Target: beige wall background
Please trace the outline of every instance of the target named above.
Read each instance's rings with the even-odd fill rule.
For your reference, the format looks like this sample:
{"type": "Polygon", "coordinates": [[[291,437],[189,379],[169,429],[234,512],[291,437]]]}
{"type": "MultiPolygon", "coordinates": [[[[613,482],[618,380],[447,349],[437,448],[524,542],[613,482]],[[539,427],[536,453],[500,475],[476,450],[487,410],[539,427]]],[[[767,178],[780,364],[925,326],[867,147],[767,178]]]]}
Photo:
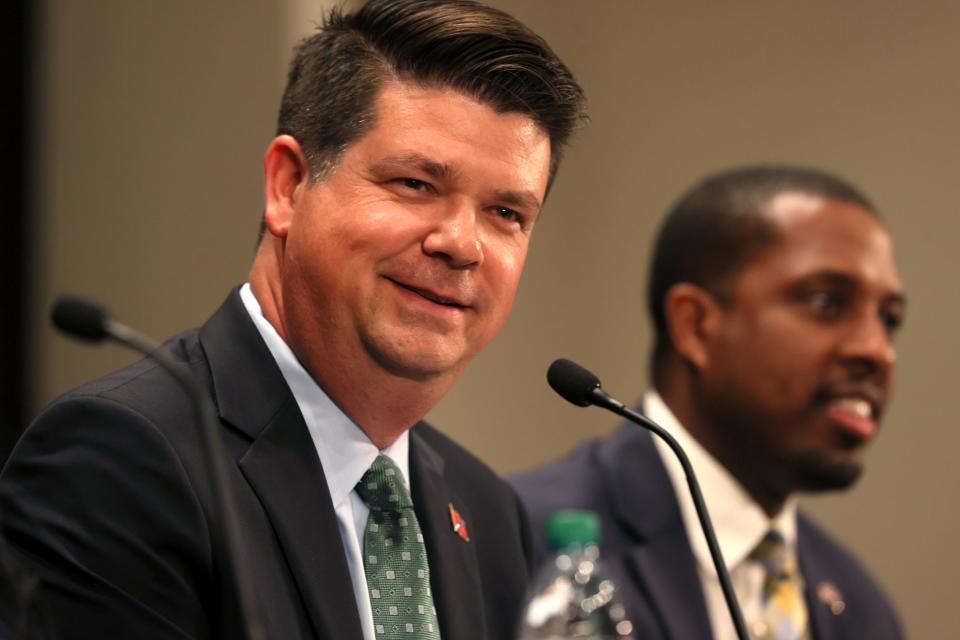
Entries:
{"type": "MultiPolygon", "coordinates": [[[[543,381],[546,367],[556,356],[572,357],[598,372],[609,391],[630,402],[645,388],[649,329],[642,305],[651,236],[662,213],[680,192],[705,172],[746,162],[781,161],[821,165],[849,177],[880,204],[897,243],[900,269],[909,291],[910,311],[901,337],[898,392],[864,478],[850,493],[806,499],[806,506],[865,560],[897,601],[912,638],[940,638],[952,635],[959,534],[957,453],[960,443],[952,399],[959,342],[950,321],[960,312],[955,251],[960,101],[960,5],[949,2],[705,2],[669,3],[620,0],[495,0],[546,36],[587,87],[593,121],[574,141],[535,236],[525,278],[511,321],[456,388],[429,417],[505,474],[551,459],[583,439],[609,432],[618,420],[597,410],[579,410],[555,397],[543,381]]],[[[147,2],[45,0],[41,23],[35,265],[33,269],[33,405],[37,410],[62,391],[134,359],[115,347],[90,348],[56,336],[45,318],[56,294],[69,290],[101,300],[121,319],[159,338],[202,322],[246,274],[262,205],[260,158],[272,133],[289,47],[321,13],[319,2],[147,2]]]]}

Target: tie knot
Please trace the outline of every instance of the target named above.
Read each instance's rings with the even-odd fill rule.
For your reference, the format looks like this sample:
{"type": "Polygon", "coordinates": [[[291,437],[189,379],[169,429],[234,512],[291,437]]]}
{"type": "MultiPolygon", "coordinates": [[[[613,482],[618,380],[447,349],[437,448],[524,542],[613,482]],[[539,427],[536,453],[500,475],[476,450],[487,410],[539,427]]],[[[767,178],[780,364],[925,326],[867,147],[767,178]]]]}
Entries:
{"type": "Polygon", "coordinates": [[[372,511],[379,511],[398,512],[403,509],[413,508],[412,501],[402,473],[390,457],[380,454],[355,487],[356,491],[372,511]]]}
{"type": "Polygon", "coordinates": [[[789,555],[784,537],[777,530],[769,530],[750,555],[751,559],[763,565],[769,575],[777,577],[786,577],[793,573],[794,567],[789,555]]]}

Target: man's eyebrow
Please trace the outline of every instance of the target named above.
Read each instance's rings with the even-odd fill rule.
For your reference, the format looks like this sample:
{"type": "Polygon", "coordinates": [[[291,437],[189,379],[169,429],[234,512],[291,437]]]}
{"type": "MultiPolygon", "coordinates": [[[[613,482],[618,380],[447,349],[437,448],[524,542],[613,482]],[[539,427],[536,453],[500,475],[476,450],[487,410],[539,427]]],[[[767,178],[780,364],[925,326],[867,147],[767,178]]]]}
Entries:
{"type": "Polygon", "coordinates": [[[500,201],[510,205],[535,212],[539,212],[542,206],[540,200],[532,193],[528,191],[519,191],[505,190],[495,192],[495,198],[500,201]]]}
{"type": "Polygon", "coordinates": [[[902,291],[896,291],[887,296],[884,300],[884,303],[888,305],[895,305],[905,310],[907,306],[907,299],[906,294],[902,291]]]}
{"type": "MultiPolygon", "coordinates": [[[[827,269],[811,274],[802,280],[805,282],[812,283],[823,283],[835,286],[840,286],[851,289],[857,286],[857,279],[846,272],[827,269]]],[[[902,306],[906,305],[907,300],[905,292],[901,289],[895,289],[884,297],[884,304],[894,304],[902,306]]]]}
{"type": "Polygon", "coordinates": [[[372,166],[374,172],[381,172],[409,167],[415,167],[435,179],[449,179],[457,176],[458,171],[448,164],[436,161],[418,153],[386,156],[372,166]]]}
{"type": "MultiPolygon", "coordinates": [[[[380,173],[412,167],[422,171],[432,178],[437,179],[451,179],[459,176],[459,171],[451,165],[434,160],[422,154],[416,153],[386,156],[372,166],[372,170],[376,173],[380,173]]],[[[542,208],[542,202],[530,191],[499,190],[494,192],[494,198],[508,205],[537,212],[542,208]]]]}
{"type": "Polygon", "coordinates": [[[857,283],[856,278],[849,274],[841,270],[825,269],[807,274],[801,279],[801,283],[826,284],[851,288],[855,287],[857,283]]]}

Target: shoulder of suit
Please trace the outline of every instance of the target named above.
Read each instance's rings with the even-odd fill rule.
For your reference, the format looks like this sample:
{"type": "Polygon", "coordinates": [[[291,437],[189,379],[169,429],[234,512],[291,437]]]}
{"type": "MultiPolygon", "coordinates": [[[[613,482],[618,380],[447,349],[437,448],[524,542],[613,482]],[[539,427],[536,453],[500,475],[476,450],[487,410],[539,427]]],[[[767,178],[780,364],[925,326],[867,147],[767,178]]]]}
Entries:
{"type": "Polygon", "coordinates": [[[621,456],[633,456],[636,449],[652,446],[648,435],[636,426],[628,424],[619,428],[607,436],[590,439],[572,449],[556,460],[515,475],[510,478],[511,483],[515,485],[522,495],[526,490],[541,487],[549,488],[551,492],[564,485],[575,485],[582,488],[588,478],[604,474],[605,469],[617,464],[616,459],[621,456]]]}
{"type": "MultiPolygon", "coordinates": [[[[51,402],[34,422],[41,423],[68,415],[75,420],[87,416],[92,427],[99,421],[93,416],[109,414],[120,421],[125,414],[129,423],[141,419],[159,428],[183,426],[185,431],[192,433],[193,409],[190,397],[170,374],[149,358],[143,358],[125,367],[72,389],[51,402]]],[[[197,330],[193,329],[178,335],[164,343],[164,348],[168,349],[178,358],[187,362],[202,385],[207,373],[197,341],[197,330]]]]}

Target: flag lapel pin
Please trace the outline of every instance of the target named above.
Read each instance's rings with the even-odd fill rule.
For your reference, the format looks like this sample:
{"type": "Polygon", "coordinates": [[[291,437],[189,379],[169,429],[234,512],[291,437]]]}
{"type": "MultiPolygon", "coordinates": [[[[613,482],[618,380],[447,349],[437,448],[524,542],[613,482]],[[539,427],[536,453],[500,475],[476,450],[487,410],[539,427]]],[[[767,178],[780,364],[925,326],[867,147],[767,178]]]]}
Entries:
{"type": "Polygon", "coordinates": [[[451,502],[449,505],[449,509],[451,524],[453,531],[462,539],[469,542],[470,539],[466,522],[455,508],[451,502]]]}
{"type": "Polygon", "coordinates": [[[816,591],[818,599],[829,608],[832,613],[837,616],[843,613],[846,607],[842,594],[833,582],[828,581],[824,581],[818,584],[816,591]]]}

